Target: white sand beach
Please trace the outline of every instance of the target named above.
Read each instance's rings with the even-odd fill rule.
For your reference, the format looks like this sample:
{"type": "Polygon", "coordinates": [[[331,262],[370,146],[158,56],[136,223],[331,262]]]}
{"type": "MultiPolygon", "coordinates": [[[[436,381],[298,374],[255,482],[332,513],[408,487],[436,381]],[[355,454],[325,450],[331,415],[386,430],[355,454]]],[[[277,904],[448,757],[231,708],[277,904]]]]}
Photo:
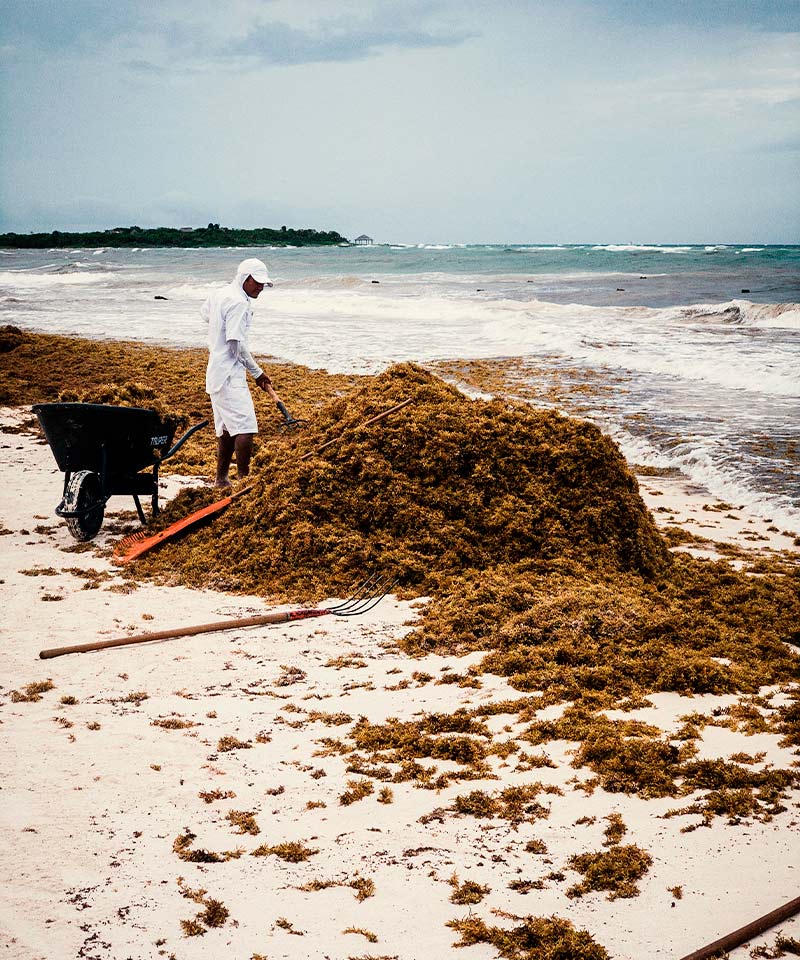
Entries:
{"type": "MultiPolygon", "coordinates": [[[[400,960],[491,960],[498,952],[487,944],[459,948],[448,921],[474,914],[493,925],[511,926],[523,916],[561,916],[592,935],[616,960],[677,959],[796,897],[800,886],[800,790],[775,819],[728,825],[723,818],[689,833],[680,830],[699,817],[661,818],[665,812],[690,800],[650,799],[578,789],[591,772],[570,766],[572,745],[560,740],[535,749],[555,764],[520,772],[513,758],[489,757],[496,779],[454,783],[439,791],[417,788],[413,781],[383,784],[346,770],[350,759],[323,742],[344,736],[358,718],[407,720],[520,696],[502,677],[468,674],[482,656],[408,658],[396,645],[416,616],[416,605],[389,597],[367,616],[345,620],[330,616],[287,625],[236,630],[40,661],[40,649],[261,613],[269,608],[262,598],[135,583],[110,563],[108,546],[117,538],[109,520],[91,548],[81,553],[53,509],[61,494],[61,476],[47,446],[30,433],[0,433],[0,584],[3,614],[0,624],[0,878],[0,957],[4,960],[267,958],[396,958],[400,960]],[[648,850],[653,862],[633,898],[610,900],[600,891],[569,899],[565,891],[581,877],[566,865],[571,855],[602,848],[606,817],[616,812],[628,827],[624,840],[648,850]],[[456,795],[537,781],[563,791],[540,796],[550,815],[514,827],[508,821],[459,815],[451,808],[456,795]],[[451,902],[453,875],[491,888],[480,903],[462,906],[451,902]],[[188,936],[180,923],[208,910],[216,900],[221,926],[199,923],[201,935],[188,936]],[[312,853],[298,862],[253,850],[295,842],[312,853]],[[179,853],[197,849],[243,852],[218,862],[188,862],[179,853]],[[28,701],[11,695],[46,679],[54,686],[28,701]],[[372,790],[350,804],[340,802],[354,781],[372,790]],[[462,675],[462,683],[436,683],[450,671],[462,675]],[[525,850],[530,840],[542,841],[542,854],[525,850]]],[[[792,549],[792,538],[736,511],[703,510],[714,501],[670,478],[644,478],[641,489],[657,520],[752,549],[792,549]]],[[[708,726],[700,755],[765,754],[760,763],[788,767],[799,759],[772,734],[746,735],[708,726]]],[[[736,696],[693,697],[651,696],[654,706],[627,715],[673,731],[682,715],[734,703],[736,696]]],[[[730,953],[738,960],[781,934],[800,938],[800,916],[730,953]]],[[[521,732],[501,713],[485,722],[507,740],[521,732]]],[[[6,429],[22,421],[25,412],[6,409],[1,417],[6,429]]],[[[434,761],[441,772],[457,767],[451,761],[434,761]]],[[[110,509],[130,509],[120,497],[110,509]]]]}

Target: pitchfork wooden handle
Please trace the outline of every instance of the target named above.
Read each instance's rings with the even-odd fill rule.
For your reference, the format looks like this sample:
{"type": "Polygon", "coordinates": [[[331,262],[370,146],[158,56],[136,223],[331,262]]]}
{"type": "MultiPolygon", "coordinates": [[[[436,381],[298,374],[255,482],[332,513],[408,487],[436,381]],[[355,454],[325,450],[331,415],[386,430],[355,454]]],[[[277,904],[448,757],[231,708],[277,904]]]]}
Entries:
{"type": "MultiPolygon", "coordinates": [[[[363,428],[379,421],[412,403],[414,398],[409,398],[377,415],[359,425],[363,428]]],[[[313,450],[301,456],[299,460],[305,460],[316,454],[342,439],[341,436],[324,443],[313,450]]]]}

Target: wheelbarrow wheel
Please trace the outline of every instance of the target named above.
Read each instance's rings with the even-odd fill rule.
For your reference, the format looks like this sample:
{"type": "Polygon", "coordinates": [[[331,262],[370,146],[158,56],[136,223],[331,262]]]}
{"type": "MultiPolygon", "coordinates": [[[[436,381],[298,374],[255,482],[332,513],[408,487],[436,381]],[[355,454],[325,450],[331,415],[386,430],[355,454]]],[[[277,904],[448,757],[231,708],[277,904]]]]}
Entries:
{"type": "Polygon", "coordinates": [[[71,476],[64,499],[65,511],[78,513],[79,515],[65,517],[66,524],[73,537],[79,541],[88,541],[95,537],[103,523],[105,502],[102,497],[100,479],[97,473],[82,469],[71,476]]]}

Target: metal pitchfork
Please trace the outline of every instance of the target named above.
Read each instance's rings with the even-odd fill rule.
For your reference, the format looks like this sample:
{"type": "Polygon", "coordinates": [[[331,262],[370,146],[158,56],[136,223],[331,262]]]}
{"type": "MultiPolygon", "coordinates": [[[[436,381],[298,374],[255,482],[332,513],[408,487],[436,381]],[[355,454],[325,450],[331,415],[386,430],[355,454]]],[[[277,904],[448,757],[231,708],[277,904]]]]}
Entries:
{"type": "Polygon", "coordinates": [[[398,581],[379,574],[373,574],[358,587],[349,598],[334,606],[314,608],[301,608],[289,611],[271,613],[248,618],[223,621],[169,630],[153,632],[88,643],[42,650],[39,655],[41,659],[49,659],[64,655],[155,641],[253,626],[285,623],[328,615],[347,617],[362,615],[374,609],[394,588],[398,581]]]}

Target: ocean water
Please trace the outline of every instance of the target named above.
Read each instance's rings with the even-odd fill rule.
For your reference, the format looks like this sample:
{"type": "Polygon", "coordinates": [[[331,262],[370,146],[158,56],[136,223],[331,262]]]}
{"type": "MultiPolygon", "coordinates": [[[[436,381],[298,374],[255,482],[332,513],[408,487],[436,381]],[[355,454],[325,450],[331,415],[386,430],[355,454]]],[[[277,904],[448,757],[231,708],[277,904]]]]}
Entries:
{"type": "Polygon", "coordinates": [[[578,383],[587,375],[607,388],[587,405],[586,415],[614,437],[632,463],[676,468],[719,498],[772,520],[781,529],[800,529],[800,246],[726,245],[430,245],[377,245],[365,248],[0,250],[0,321],[33,330],[187,346],[203,346],[206,334],[198,310],[209,290],[231,278],[240,259],[256,254],[267,261],[276,284],[257,300],[251,348],[256,352],[336,371],[376,372],[394,361],[519,358],[533,383],[544,371],[578,383]]]}

